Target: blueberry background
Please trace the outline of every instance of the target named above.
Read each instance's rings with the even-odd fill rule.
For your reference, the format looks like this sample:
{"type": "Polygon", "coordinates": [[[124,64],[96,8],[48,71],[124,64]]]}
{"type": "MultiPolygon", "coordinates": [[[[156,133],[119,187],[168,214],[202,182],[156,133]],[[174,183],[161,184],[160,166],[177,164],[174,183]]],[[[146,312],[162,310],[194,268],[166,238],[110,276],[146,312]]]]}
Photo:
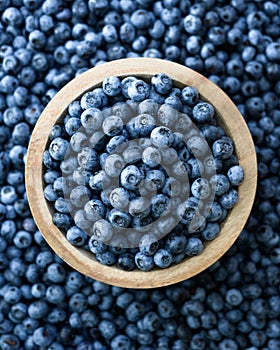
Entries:
{"type": "Polygon", "coordinates": [[[0,349],[42,349],[56,350],[65,349],[122,350],[135,349],[148,350],[155,349],[228,350],[247,349],[278,350],[280,346],[280,267],[279,219],[280,213],[279,151],[280,139],[280,111],[279,106],[280,84],[280,18],[278,1],[168,0],[157,1],[145,0],[79,0],[71,1],[49,0],[0,0],[0,266],[0,349]],[[254,139],[258,156],[259,184],[254,208],[245,229],[236,243],[222,259],[200,275],[174,286],[150,290],[127,290],[102,284],[74,271],[60,260],[47,245],[35,225],[28,207],[24,183],[24,160],[30,134],[43,108],[64,84],[88,68],[115,59],[138,56],[157,57],[182,63],[202,73],[224,89],[238,106],[247,122],[254,139]]]}

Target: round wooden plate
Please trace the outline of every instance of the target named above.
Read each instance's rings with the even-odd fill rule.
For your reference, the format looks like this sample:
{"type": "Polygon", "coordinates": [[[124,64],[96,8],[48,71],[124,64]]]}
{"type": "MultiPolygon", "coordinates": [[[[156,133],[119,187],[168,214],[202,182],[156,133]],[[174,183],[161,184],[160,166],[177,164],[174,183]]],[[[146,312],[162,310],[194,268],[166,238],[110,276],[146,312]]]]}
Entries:
{"type": "Polygon", "coordinates": [[[257,163],[254,145],[246,123],[237,108],[226,94],[218,87],[206,78],[194,71],[181,65],[164,60],[148,58],[133,58],[115,61],[93,68],[77,77],[60,90],[45,108],[34,129],[29,145],[26,162],[26,189],[31,210],[36,223],[48,243],[59,256],[76,270],[97,280],[113,285],[134,288],[151,288],[169,285],[189,278],[199,273],[217,261],[232,245],[239,235],[247,220],[252,207],[255,195],[257,180],[257,163]],[[222,225],[220,234],[214,241],[206,243],[204,252],[198,256],[187,258],[182,262],[166,269],[157,269],[147,272],[136,270],[128,272],[117,268],[103,265],[97,262],[92,254],[70,244],[62,233],[52,222],[52,209],[44,198],[43,189],[44,188],[42,155],[48,143],[48,139],[51,128],[65,113],[69,104],[87,91],[100,85],[106,76],[114,75],[123,78],[130,75],[149,79],[153,74],[164,72],[172,78],[175,86],[180,87],[188,85],[195,86],[198,90],[202,99],[209,102],[215,107],[219,123],[233,140],[240,165],[244,168],[245,180],[238,190],[239,194],[239,202],[229,213],[222,225]]]}

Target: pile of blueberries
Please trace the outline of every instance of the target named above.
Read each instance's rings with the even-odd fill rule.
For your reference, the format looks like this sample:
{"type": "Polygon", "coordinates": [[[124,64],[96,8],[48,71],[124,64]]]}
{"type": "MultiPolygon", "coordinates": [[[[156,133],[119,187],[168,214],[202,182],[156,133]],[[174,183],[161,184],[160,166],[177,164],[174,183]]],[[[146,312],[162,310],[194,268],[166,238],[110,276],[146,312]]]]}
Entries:
{"type": "Polygon", "coordinates": [[[237,186],[244,181],[244,172],[234,152],[234,144],[217,122],[214,108],[210,103],[201,101],[196,87],[187,86],[181,90],[174,87],[172,79],[164,73],[153,75],[149,83],[130,75],[122,80],[115,76],[106,77],[101,87],[91,90],[69,105],[68,112],[61,123],[51,127],[49,148],[43,154],[45,187],[44,194],[48,202],[53,202],[53,223],[65,233],[67,239],[75,246],[81,246],[95,254],[96,260],[106,265],[116,265],[125,270],[132,270],[136,267],[145,272],[156,266],[167,269],[171,264],[180,262],[186,257],[202,254],[204,247],[203,242],[215,239],[220,231],[220,224],[227,216],[228,210],[234,207],[238,200],[237,186]]]}
{"type": "Polygon", "coordinates": [[[279,0],[82,0],[0,0],[0,279],[0,348],[4,350],[19,349],[66,350],[151,350],[155,349],[172,350],[278,350],[280,346],[280,297],[279,293],[280,275],[280,244],[279,240],[280,214],[279,148],[280,144],[280,40],[279,0]],[[24,162],[30,134],[42,110],[61,87],[77,75],[93,66],[119,58],[145,56],[175,61],[201,72],[228,93],[244,116],[254,140],[258,157],[258,189],[254,207],[245,228],[236,243],[225,256],[206,271],[177,285],[159,289],[141,290],[125,289],[100,283],[72,270],[49,248],[35,224],[29,210],[24,183],[24,162]]]}

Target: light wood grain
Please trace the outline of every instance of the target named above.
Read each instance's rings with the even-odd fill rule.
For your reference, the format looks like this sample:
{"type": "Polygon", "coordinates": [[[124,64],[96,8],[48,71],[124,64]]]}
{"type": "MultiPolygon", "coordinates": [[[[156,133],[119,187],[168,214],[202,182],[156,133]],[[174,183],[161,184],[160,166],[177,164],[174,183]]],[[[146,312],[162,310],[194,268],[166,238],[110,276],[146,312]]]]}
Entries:
{"type": "Polygon", "coordinates": [[[31,210],[37,225],[48,243],[61,258],[75,269],[95,279],[116,286],[136,288],[151,288],[169,285],[189,278],[199,273],[217,261],[232,245],[239,235],[246,222],[252,207],[255,195],[257,179],[257,165],[254,145],[246,123],[236,107],[226,94],[208,79],[190,69],[178,64],[163,60],[146,58],[133,58],[114,61],[94,68],[77,77],[60,90],[45,108],[34,129],[29,145],[26,164],[26,185],[28,198],[31,210]],[[51,127],[63,116],[70,102],[77,99],[85,92],[100,85],[106,76],[113,75],[121,78],[132,75],[149,79],[153,74],[164,72],[173,79],[175,86],[182,87],[186,85],[191,85],[197,88],[202,98],[214,105],[220,123],[233,140],[240,165],[245,169],[245,181],[239,188],[239,202],[232,210],[222,225],[221,233],[214,241],[207,243],[202,255],[186,259],[181,263],[163,270],[157,269],[147,272],[135,270],[130,272],[123,271],[115,267],[104,266],[97,262],[92,255],[83,249],[72,246],[60,231],[52,222],[51,210],[44,197],[42,154],[46,148],[51,127]]]}

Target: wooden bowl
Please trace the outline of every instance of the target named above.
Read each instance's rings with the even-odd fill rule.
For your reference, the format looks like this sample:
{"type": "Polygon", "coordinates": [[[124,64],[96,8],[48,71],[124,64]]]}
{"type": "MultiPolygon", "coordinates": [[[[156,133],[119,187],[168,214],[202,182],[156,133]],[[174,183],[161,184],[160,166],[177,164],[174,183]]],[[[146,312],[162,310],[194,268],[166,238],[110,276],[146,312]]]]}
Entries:
{"type": "Polygon", "coordinates": [[[26,186],[30,207],[36,223],[48,243],[59,256],[76,270],[97,280],[113,285],[134,288],[151,288],[169,285],[189,278],[201,272],[218,260],[232,245],[239,235],[246,222],[252,207],[255,195],[257,179],[257,167],[256,156],[253,142],[245,121],[232,101],[220,88],[203,76],[192,70],[181,65],[160,59],[140,58],[132,58],[115,61],[93,68],[77,77],[60,90],[45,108],[34,129],[28,149],[26,164],[26,186]],[[43,192],[44,185],[42,156],[47,145],[51,128],[66,112],[68,105],[73,101],[78,99],[87,91],[100,85],[106,76],[113,75],[123,78],[130,75],[141,77],[148,80],[153,74],[164,72],[172,78],[175,86],[181,87],[188,85],[195,86],[198,90],[202,99],[209,102],[215,107],[218,120],[226,132],[234,141],[236,154],[245,173],[245,180],[238,190],[239,196],[239,202],[229,213],[226,219],[222,224],[219,236],[214,241],[205,243],[205,249],[201,255],[189,258],[178,264],[165,269],[157,269],[147,272],[135,270],[129,272],[123,271],[116,267],[105,266],[96,261],[93,255],[81,248],[77,248],[69,243],[63,233],[52,223],[52,209],[45,199],[43,192]]]}

